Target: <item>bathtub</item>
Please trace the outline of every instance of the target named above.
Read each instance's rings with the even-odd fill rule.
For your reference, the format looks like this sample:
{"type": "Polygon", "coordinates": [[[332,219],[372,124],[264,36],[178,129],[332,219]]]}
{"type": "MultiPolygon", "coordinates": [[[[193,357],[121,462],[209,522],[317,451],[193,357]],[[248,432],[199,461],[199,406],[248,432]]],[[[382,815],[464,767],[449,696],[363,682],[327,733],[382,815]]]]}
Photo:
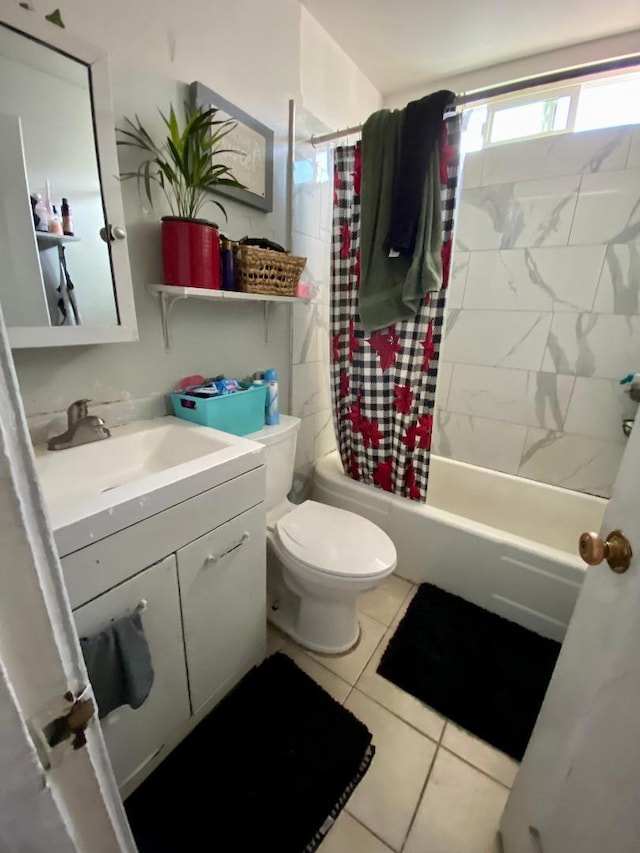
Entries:
{"type": "Polygon", "coordinates": [[[577,539],[582,530],[599,530],[607,500],[432,455],[427,505],[419,504],[345,477],[338,454],[334,452],[316,461],[313,485],[313,499],[356,512],[376,523],[390,535],[398,551],[398,575],[414,583],[428,582],[547,637],[562,641],[579,593],[586,568],[577,555],[577,539]]]}

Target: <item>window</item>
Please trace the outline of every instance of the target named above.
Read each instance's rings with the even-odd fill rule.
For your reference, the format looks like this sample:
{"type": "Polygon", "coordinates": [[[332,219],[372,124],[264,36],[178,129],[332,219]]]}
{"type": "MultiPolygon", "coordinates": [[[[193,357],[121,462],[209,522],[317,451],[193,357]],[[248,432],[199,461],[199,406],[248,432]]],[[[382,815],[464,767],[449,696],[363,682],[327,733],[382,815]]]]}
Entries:
{"type": "Polygon", "coordinates": [[[481,106],[475,106],[470,109],[464,110],[462,116],[463,129],[461,136],[461,149],[463,153],[481,150],[484,145],[484,130],[487,119],[488,111],[488,107],[486,104],[481,106]]]}
{"type": "Polygon", "coordinates": [[[623,125],[640,123],[640,74],[633,74],[625,77],[581,86],[574,128],[575,132],[623,125]]]}
{"type": "Polygon", "coordinates": [[[462,149],[465,153],[496,145],[524,139],[569,132],[575,132],[640,123],[640,73],[636,71],[630,73],[604,76],[577,84],[534,90],[495,100],[486,104],[471,107],[463,113],[462,149]]]}
{"type": "Polygon", "coordinates": [[[317,183],[326,183],[329,179],[329,150],[325,149],[318,149],[313,151],[313,159],[299,159],[294,162],[294,184],[317,183]]]}
{"type": "Polygon", "coordinates": [[[493,112],[489,139],[491,143],[503,142],[546,133],[553,131],[561,131],[566,130],[571,100],[571,95],[557,98],[536,101],[515,106],[498,109],[493,112]]]}

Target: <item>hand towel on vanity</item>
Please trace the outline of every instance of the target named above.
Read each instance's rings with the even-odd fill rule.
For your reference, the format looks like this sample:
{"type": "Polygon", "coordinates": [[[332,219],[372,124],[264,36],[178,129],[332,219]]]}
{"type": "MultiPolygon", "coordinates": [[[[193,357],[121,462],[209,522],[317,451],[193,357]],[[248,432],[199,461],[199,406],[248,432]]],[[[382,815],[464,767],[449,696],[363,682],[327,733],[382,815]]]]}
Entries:
{"type": "Polygon", "coordinates": [[[391,219],[394,180],[398,162],[402,129],[406,112],[383,110],[372,115],[363,126],[362,150],[361,215],[361,275],[359,295],[359,311],[361,321],[366,331],[373,331],[416,316],[427,293],[439,290],[441,285],[442,267],[440,254],[442,245],[442,228],[439,151],[437,145],[429,159],[426,177],[423,183],[414,254],[390,256],[387,240],[391,219]]]}
{"type": "Polygon", "coordinates": [[[149,648],[142,624],[141,613],[137,612],[113,621],[106,629],[91,637],[80,638],[80,644],[91,684],[93,688],[101,720],[116,708],[126,704],[135,709],[141,706],[149,695],[154,679],[154,672],[149,648]]]}

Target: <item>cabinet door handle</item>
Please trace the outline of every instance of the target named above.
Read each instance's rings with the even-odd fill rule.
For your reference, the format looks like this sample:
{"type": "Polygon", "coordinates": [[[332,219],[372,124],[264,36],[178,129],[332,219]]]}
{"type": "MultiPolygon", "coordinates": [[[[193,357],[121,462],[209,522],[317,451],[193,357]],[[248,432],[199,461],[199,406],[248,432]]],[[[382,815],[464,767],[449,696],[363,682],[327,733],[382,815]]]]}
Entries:
{"type": "Polygon", "coordinates": [[[226,556],[239,548],[247,542],[250,538],[249,532],[244,532],[242,536],[239,540],[226,550],[216,555],[209,554],[206,559],[206,563],[216,563],[226,556]]]}

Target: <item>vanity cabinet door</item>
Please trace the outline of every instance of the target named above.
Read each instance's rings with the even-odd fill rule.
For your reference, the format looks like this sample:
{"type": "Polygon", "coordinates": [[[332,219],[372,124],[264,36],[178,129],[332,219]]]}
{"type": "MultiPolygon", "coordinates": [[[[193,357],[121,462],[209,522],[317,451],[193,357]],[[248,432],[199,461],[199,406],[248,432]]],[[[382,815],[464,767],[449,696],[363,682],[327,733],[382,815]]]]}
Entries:
{"type": "Polygon", "coordinates": [[[136,710],[123,706],[113,711],[100,721],[118,785],[122,788],[129,779],[140,772],[155,759],[161,758],[171,736],[189,720],[190,714],[175,555],[172,555],[74,611],[74,616],[79,636],[89,636],[106,628],[112,620],[133,612],[143,599],[148,603],[142,615],[142,622],[150,650],[155,676],[151,691],[145,702],[136,710]]]}
{"type": "Polygon", "coordinates": [[[194,713],[202,710],[205,705],[211,707],[255,664],[264,658],[266,643],[266,536],[264,505],[260,504],[226,523],[177,552],[178,568],[191,699],[194,713]]]}

